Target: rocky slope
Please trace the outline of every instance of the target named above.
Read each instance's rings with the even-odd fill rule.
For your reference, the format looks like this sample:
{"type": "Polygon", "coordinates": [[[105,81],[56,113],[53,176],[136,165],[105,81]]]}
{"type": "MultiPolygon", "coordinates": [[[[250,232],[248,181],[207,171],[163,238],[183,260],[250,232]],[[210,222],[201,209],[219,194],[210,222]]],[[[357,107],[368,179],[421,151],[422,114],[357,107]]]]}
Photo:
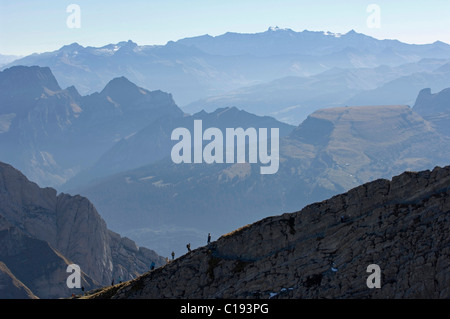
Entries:
{"type": "Polygon", "coordinates": [[[352,189],[348,192],[308,206],[301,211],[267,218],[223,236],[208,246],[199,248],[158,269],[147,273],[132,281],[108,288],[94,294],[91,298],[349,298],[450,298],[450,238],[448,234],[450,227],[450,166],[442,168],[438,167],[431,171],[406,172],[390,180],[380,179],[352,189]],[[377,264],[381,269],[381,289],[369,289],[365,283],[368,277],[367,266],[377,264]]]}
{"type": "Polygon", "coordinates": [[[97,286],[110,284],[114,278],[117,282],[120,278],[124,280],[133,278],[149,269],[152,261],[158,266],[165,263],[164,259],[151,250],[144,248],[138,248],[134,242],[107,229],[105,221],[101,218],[92,204],[85,197],[62,194],[57,195],[56,190],[49,188],[40,188],[11,166],[0,162],[0,259],[18,279],[40,298],[52,298],[68,296],[73,292],[66,287],[66,280],[69,274],[65,272],[68,264],[74,263],[79,265],[83,274],[83,281],[86,288],[93,288],[97,286]]]}

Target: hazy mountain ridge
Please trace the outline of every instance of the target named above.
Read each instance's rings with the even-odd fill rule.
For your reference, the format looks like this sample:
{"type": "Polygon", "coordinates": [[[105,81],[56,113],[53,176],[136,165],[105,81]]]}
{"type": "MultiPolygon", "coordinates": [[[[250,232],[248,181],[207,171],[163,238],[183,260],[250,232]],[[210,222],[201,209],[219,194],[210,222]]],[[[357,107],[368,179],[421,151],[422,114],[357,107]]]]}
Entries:
{"type": "Polygon", "coordinates": [[[139,86],[171,92],[176,102],[182,106],[200,99],[213,96],[251,85],[267,82],[288,76],[311,76],[335,67],[346,68],[374,68],[381,65],[394,66],[417,62],[425,58],[450,59],[450,46],[439,42],[423,45],[412,45],[393,40],[379,40],[353,31],[340,35],[325,32],[307,31],[297,32],[287,29],[276,29],[272,28],[264,32],[249,34],[228,33],[214,37],[208,35],[171,41],[164,45],[138,45],[129,40],[96,48],[82,46],[76,43],[65,46],[57,51],[31,55],[17,60],[6,66],[19,65],[37,65],[50,67],[63,87],[74,85],[84,94],[101,90],[111,78],[125,76],[139,86]]]}
{"type": "Polygon", "coordinates": [[[219,107],[235,106],[258,115],[270,115],[281,121],[297,125],[317,109],[333,107],[365,105],[384,105],[393,104],[412,105],[418,91],[427,86],[439,90],[447,87],[450,82],[450,70],[445,66],[449,65],[448,60],[424,59],[416,63],[409,63],[394,67],[384,65],[372,68],[334,68],[315,75],[304,77],[293,76],[277,79],[270,82],[242,88],[220,95],[207,98],[191,103],[183,108],[186,112],[195,112],[202,109],[209,111],[219,107]]]}
{"type": "Polygon", "coordinates": [[[75,175],[81,170],[91,165],[118,140],[135,132],[159,118],[166,116],[180,117],[184,114],[175,104],[170,94],[159,91],[152,92],[138,87],[123,77],[112,79],[101,92],[82,97],[73,85],[65,90],[61,89],[49,68],[19,66],[0,71],[0,160],[10,163],[20,169],[32,180],[44,186],[59,186],[75,175]]]}
{"type": "Polygon", "coordinates": [[[179,40],[177,42],[187,46],[195,47],[207,53],[218,55],[222,54],[228,56],[249,54],[254,56],[285,55],[294,54],[318,56],[326,55],[342,51],[350,48],[363,51],[370,51],[379,56],[388,51],[401,53],[412,52],[416,55],[424,54],[434,58],[438,57],[436,53],[441,50],[448,53],[450,49],[450,45],[440,42],[436,42],[432,44],[420,45],[412,45],[401,42],[397,40],[378,40],[372,37],[351,30],[344,34],[319,31],[310,31],[306,30],[298,32],[288,29],[284,29],[276,27],[272,27],[263,32],[251,34],[228,32],[222,35],[214,36],[205,35],[196,37],[191,37],[179,40]]]}

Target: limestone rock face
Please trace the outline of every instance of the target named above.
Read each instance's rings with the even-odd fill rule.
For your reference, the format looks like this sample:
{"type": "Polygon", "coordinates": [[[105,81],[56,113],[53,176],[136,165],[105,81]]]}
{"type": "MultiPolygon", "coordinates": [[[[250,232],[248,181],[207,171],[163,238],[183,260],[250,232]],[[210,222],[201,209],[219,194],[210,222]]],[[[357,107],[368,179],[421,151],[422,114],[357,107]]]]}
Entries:
{"type": "Polygon", "coordinates": [[[0,162],[0,258],[14,275],[36,294],[40,298],[70,297],[71,291],[67,289],[66,280],[69,275],[66,271],[67,265],[73,263],[79,265],[82,272],[86,289],[110,284],[115,279],[129,280],[149,270],[152,262],[159,266],[165,263],[164,259],[152,251],[137,247],[134,242],[110,231],[92,204],[85,197],[56,193],[55,189],[47,188],[43,189],[28,181],[26,177],[9,165],[0,162]],[[16,272],[22,273],[20,277],[16,272]]]}
{"type": "Polygon", "coordinates": [[[96,298],[328,298],[450,298],[450,170],[449,166],[444,168],[437,167],[432,171],[406,172],[389,180],[379,179],[352,189],[348,192],[308,206],[300,211],[267,218],[223,236],[209,245],[195,250],[162,267],[113,289],[107,288],[91,297],[96,298]],[[372,273],[367,271],[368,265],[377,264],[381,271],[381,288],[368,289],[367,279],[372,273]]]}

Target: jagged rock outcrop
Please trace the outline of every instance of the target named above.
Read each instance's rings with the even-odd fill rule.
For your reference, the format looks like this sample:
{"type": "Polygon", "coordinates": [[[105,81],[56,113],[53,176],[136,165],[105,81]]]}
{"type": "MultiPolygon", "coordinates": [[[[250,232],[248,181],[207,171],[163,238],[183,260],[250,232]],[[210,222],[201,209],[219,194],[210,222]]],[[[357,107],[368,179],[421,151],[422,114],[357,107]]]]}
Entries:
{"type": "Polygon", "coordinates": [[[430,88],[427,88],[420,91],[415,103],[413,107],[414,111],[421,115],[435,126],[438,131],[450,137],[450,88],[447,88],[437,93],[432,94],[430,88]]]}
{"type": "Polygon", "coordinates": [[[450,171],[450,166],[442,168],[438,167],[431,171],[406,172],[389,180],[381,179],[356,187],[345,193],[308,206],[298,212],[267,218],[223,236],[208,246],[199,248],[162,267],[129,282],[103,290],[90,297],[97,298],[424,298],[450,298],[450,292],[450,171]],[[366,283],[369,275],[366,268],[372,264],[378,264],[381,270],[381,288],[369,289],[366,283]]]}
{"type": "Polygon", "coordinates": [[[0,162],[0,258],[15,276],[40,298],[66,297],[72,293],[67,287],[66,280],[69,275],[66,271],[67,265],[73,263],[79,265],[84,276],[85,288],[93,288],[111,283],[113,279],[129,280],[148,270],[152,262],[159,266],[165,263],[164,259],[148,249],[137,247],[134,242],[107,229],[106,223],[97,212],[94,206],[84,197],[59,194],[52,188],[40,188],[11,166],[0,162]]]}

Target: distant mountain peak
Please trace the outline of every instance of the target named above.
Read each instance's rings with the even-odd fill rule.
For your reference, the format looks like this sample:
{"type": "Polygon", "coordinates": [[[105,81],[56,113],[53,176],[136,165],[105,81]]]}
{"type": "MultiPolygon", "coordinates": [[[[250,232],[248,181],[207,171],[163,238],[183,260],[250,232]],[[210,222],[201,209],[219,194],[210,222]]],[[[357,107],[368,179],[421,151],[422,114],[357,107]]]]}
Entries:
{"type": "Polygon", "coordinates": [[[413,110],[423,116],[434,115],[432,114],[448,113],[450,108],[449,106],[450,96],[450,88],[443,89],[439,92],[432,94],[431,88],[425,88],[420,91],[413,107],[413,110]]]}
{"type": "Polygon", "coordinates": [[[117,44],[117,46],[121,47],[122,49],[123,47],[130,48],[134,48],[138,46],[139,45],[131,40],[127,40],[129,41],[122,41],[117,44]]]}
{"type": "Polygon", "coordinates": [[[136,45],[138,44],[134,42],[130,39],[127,41],[122,41],[117,44],[120,44],[125,45],[123,44],[132,45],[136,45]]]}
{"type": "Polygon", "coordinates": [[[447,47],[450,45],[446,43],[438,40],[438,41],[433,42],[432,44],[439,47],[447,47]]]}
{"type": "Polygon", "coordinates": [[[0,72],[0,82],[7,81],[8,85],[11,89],[8,94],[12,93],[20,88],[18,94],[22,94],[25,89],[34,96],[40,96],[47,89],[54,91],[60,91],[61,89],[56,79],[52,73],[49,67],[31,66],[22,66],[14,66],[6,69],[2,72],[0,72]]]}
{"type": "Polygon", "coordinates": [[[105,94],[109,95],[111,93],[113,94],[125,91],[132,90],[138,90],[138,88],[135,84],[128,80],[125,76],[121,76],[113,79],[110,81],[108,83],[105,87],[101,92],[101,94],[105,94]]]}
{"type": "Polygon", "coordinates": [[[73,43],[69,44],[70,45],[65,45],[58,50],[60,51],[72,51],[81,50],[85,48],[76,42],[73,43]]]}
{"type": "Polygon", "coordinates": [[[277,26],[270,26],[267,30],[266,32],[295,32],[292,29],[288,28],[281,28],[277,26]]]}

